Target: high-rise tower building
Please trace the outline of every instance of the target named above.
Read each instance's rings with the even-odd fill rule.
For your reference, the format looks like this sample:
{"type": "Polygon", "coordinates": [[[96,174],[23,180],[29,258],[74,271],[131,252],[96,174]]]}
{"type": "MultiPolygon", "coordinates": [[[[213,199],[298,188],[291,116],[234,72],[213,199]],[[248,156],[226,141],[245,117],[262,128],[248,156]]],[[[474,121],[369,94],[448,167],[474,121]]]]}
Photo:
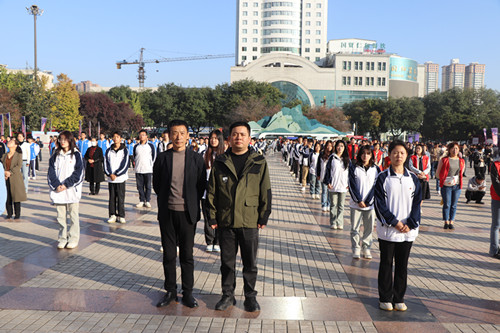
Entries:
{"type": "Polygon", "coordinates": [[[459,59],[452,59],[449,66],[442,66],[442,92],[455,88],[464,88],[465,74],[465,64],[459,64],[459,59]]]}
{"type": "Polygon", "coordinates": [[[263,55],[276,52],[289,53],[301,56],[320,65],[322,60],[326,56],[327,38],[327,12],[328,0],[294,0],[282,1],[260,0],[237,0],[236,59],[236,65],[245,65],[263,55]]]}
{"type": "Polygon", "coordinates": [[[438,80],[439,76],[439,64],[436,64],[432,62],[427,62],[423,65],[425,66],[424,71],[424,95],[427,95],[439,89],[439,84],[438,80]]]}
{"type": "Polygon", "coordinates": [[[465,88],[469,88],[478,89],[484,87],[485,68],[484,64],[475,63],[471,63],[465,67],[465,85],[464,83],[465,88]]]}

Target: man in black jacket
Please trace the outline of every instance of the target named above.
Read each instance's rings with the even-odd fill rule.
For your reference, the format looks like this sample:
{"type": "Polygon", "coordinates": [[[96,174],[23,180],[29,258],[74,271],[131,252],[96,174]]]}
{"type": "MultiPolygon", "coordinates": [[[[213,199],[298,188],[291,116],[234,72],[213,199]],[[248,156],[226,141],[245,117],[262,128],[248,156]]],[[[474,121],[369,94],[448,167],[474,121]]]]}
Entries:
{"type": "Polygon", "coordinates": [[[178,240],[183,294],[182,303],[192,308],[199,306],[192,294],[194,282],[194,268],[193,249],[196,224],[200,219],[200,201],[206,188],[206,171],[202,155],[185,148],[189,137],[188,126],[186,122],[181,120],[172,120],[169,125],[169,132],[173,148],[159,154],[154,164],[153,171],[153,188],[157,195],[158,209],[158,218],[160,227],[163,252],[163,264],[165,279],[164,287],[167,292],[156,306],[160,307],[165,306],[177,299],[176,272],[176,246],[178,240]]]}

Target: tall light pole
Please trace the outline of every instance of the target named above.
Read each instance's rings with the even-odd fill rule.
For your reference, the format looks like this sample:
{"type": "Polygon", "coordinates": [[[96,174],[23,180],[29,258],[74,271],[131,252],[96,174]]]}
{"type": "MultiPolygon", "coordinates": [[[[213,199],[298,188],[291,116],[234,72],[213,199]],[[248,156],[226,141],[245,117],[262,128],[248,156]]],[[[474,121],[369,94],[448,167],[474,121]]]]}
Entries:
{"type": "Polygon", "coordinates": [[[37,78],[37,47],[36,28],[36,22],[37,16],[41,16],[43,14],[43,10],[41,9],[36,5],[32,5],[31,7],[26,7],[28,14],[33,15],[34,19],[34,79],[36,82],[37,78]]]}

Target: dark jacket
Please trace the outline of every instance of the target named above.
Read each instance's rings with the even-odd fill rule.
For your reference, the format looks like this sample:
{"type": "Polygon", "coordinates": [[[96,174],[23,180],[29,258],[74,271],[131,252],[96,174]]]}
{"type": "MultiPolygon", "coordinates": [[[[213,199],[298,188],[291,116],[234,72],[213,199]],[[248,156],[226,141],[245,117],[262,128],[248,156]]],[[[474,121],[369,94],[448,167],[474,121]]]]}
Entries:
{"type": "MultiPolygon", "coordinates": [[[[203,158],[201,155],[186,148],[185,159],[184,179],[183,192],[185,202],[191,223],[195,223],[200,220],[200,201],[206,188],[206,170],[203,158]]],[[[161,220],[167,218],[168,202],[171,189],[173,156],[173,151],[170,149],[165,152],[160,153],[156,159],[153,168],[153,189],[157,195],[158,209],[158,219],[161,220]]]]}
{"type": "Polygon", "coordinates": [[[266,225],[271,211],[271,205],[272,197],[268,166],[264,157],[257,153],[251,152],[245,164],[240,178],[238,179],[234,165],[230,156],[230,148],[227,152],[217,157],[212,167],[210,175],[207,193],[209,214],[209,224],[213,225],[217,224],[220,227],[243,228],[256,228],[260,225],[266,225]]]}
{"type": "Polygon", "coordinates": [[[85,180],[88,182],[105,182],[104,172],[104,168],[103,164],[104,158],[102,149],[99,147],[97,145],[94,153],[93,158],[90,158],[90,152],[94,147],[88,148],[86,152],[84,158],[86,162],[87,160],[85,171],[85,180]],[[92,168],[91,163],[88,162],[89,158],[94,160],[93,166],[92,168]]]}

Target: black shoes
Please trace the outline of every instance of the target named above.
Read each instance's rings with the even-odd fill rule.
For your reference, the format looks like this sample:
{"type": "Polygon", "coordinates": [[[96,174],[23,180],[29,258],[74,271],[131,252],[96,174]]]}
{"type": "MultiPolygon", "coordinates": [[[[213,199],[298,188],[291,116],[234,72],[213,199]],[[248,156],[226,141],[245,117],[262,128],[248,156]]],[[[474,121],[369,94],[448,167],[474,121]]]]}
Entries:
{"type": "Polygon", "coordinates": [[[236,304],[236,301],[234,297],[232,296],[223,295],[220,301],[216,304],[215,309],[215,310],[222,311],[223,311],[232,306],[236,304]]]}
{"type": "Polygon", "coordinates": [[[253,312],[260,311],[260,306],[257,301],[255,297],[247,297],[244,302],[244,305],[245,311],[249,312],[253,312]]]}
{"type": "Polygon", "coordinates": [[[169,305],[173,300],[177,301],[177,295],[173,292],[168,291],[163,297],[157,304],[156,306],[159,307],[163,307],[169,305]]]}
{"type": "Polygon", "coordinates": [[[470,201],[470,199],[467,199],[465,203],[468,204],[470,201]]]}
{"type": "Polygon", "coordinates": [[[485,203],[481,201],[477,201],[479,202],[476,202],[476,204],[479,204],[484,205],[485,203]]]}
{"type": "Polygon", "coordinates": [[[449,224],[447,223],[444,224],[444,229],[448,229],[449,228],[449,224]]]}
{"type": "Polygon", "coordinates": [[[9,215],[5,216],[5,219],[11,219],[12,217],[12,215],[9,215]]]}
{"type": "Polygon", "coordinates": [[[448,226],[448,229],[451,229],[449,230],[454,229],[454,225],[450,223],[448,226]]]}
{"type": "Polygon", "coordinates": [[[186,306],[192,308],[198,307],[199,306],[197,300],[191,295],[193,294],[184,294],[182,299],[182,303],[186,306]]]}
{"type": "Polygon", "coordinates": [[[20,219],[20,216],[17,216],[17,215],[13,218],[16,219],[20,219]]]}

